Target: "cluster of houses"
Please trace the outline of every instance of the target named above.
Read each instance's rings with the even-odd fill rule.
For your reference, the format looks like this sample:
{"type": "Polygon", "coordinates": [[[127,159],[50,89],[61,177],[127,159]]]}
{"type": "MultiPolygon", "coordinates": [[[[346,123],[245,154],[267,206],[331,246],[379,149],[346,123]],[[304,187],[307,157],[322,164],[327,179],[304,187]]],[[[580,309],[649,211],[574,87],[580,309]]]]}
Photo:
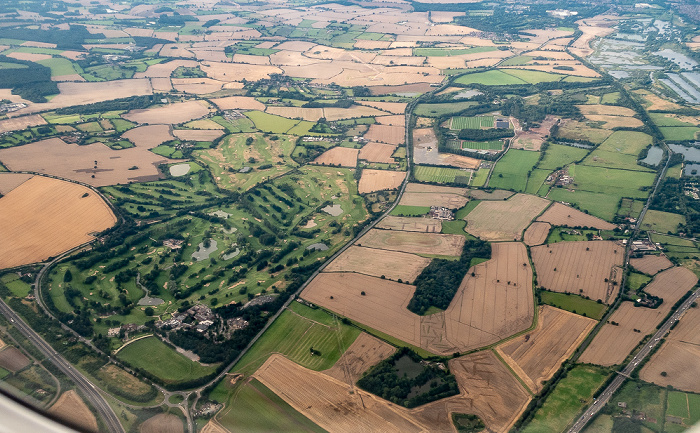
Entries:
{"type": "Polygon", "coordinates": [[[27,107],[27,105],[23,103],[8,103],[0,105],[0,113],[5,113],[17,111],[19,110],[27,107]]]}
{"type": "Polygon", "coordinates": [[[181,329],[193,329],[201,333],[207,331],[212,324],[213,326],[216,316],[209,307],[199,304],[191,307],[183,312],[173,314],[171,318],[165,321],[161,320],[155,322],[155,326],[160,329],[176,330],[181,329]]]}
{"type": "Polygon", "coordinates": [[[428,214],[430,218],[441,220],[450,221],[454,220],[454,214],[452,210],[444,207],[431,206],[428,214]]]}
{"type": "Polygon", "coordinates": [[[569,172],[565,169],[556,171],[547,177],[546,182],[554,185],[563,187],[571,184],[574,182],[574,178],[567,173],[569,172]]]}

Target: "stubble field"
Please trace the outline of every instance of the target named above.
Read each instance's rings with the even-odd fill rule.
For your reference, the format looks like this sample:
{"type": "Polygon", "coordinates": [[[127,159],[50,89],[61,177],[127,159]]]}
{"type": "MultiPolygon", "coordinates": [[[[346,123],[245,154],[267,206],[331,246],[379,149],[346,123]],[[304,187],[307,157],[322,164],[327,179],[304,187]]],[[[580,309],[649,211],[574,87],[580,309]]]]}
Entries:
{"type": "Polygon", "coordinates": [[[412,282],[430,262],[430,259],[407,253],[355,246],[351,246],[324,269],[327,272],[353,272],[378,277],[384,275],[387,279],[396,281],[400,279],[404,281],[412,282]]]}
{"type": "Polygon", "coordinates": [[[576,314],[548,306],[540,306],[537,326],[533,331],[518,337],[498,347],[499,353],[534,393],[542,390],[542,383],[552,377],[564,360],[568,358],[596,324],[596,320],[585,318],[576,314]]]}
{"type": "Polygon", "coordinates": [[[422,233],[387,230],[372,229],[360,239],[358,240],[357,245],[368,247],[418,254],[453,256],[460,256],[465,240],[464,236],[432,233],[422,233]]]}
{"type": "Polygon", "coordinates": [[[82,427],[87,431],[94,432],[98,432],[98,426],[96,418],[84,402],[74,390],[68,390],[58,400],[47,412],[70,423],[82,427]]]}
{"type": "Polygon", "coordinates": [[[525,232],[523,238],[524,243],[529,246],[533,246],[540,245],[545,242],[548,236],[551,226],[549,223],[543,222],[534,222],[528,228],[525,232]]]}
{"type": "Polygon", "coordinates": [[[368,369],[390,356],[396,349],[392,346],[368,334],[363,332],[357,338],[353,343],[343,354],[333,367],[327,370],[323,371],[323,373],[347,384],[353,386],[368,369]]]}
{"type": "Polygon", "coordinates": [[[363,169],[359,183],[358,192],[361,194],[371,193],[377,191],[395,189],[399,188],[408,173],[403,172],[384,170],[363,169]]]}
{"type": "Polygon", "coordinates": [[[538,277],[538,284],[547,290],[564,293],[571,293],[584,296],[607,303],[612,303],[620,287],[611,282],[619,282],[621,278],[621,272],[618,267],[622,265],[624,254],[624,247],[610,241],[585,241],[583,242],[563,242],[535,247],[531,251],[538,277]]]}
{"type": "Polygon", "coordinates": [[[421,217],[408,217],[392,216],[390,215],[381,220],[376,227],[381,229],[417,232],[440,233],[442,226],[441,221],[437,219],[421,217]]]}
{"type": "Polygon", "coordinates": [[[548,200],[534,196],[522,194],[518,194],[504,201],[486,201],[479,203],[475,209],[469,213],[465,219],[467,222],[466,231],[485,240],[494,241],[520,240],[524,230],[536,216],[542,212],[549,204],[548,200]]]}
{"type": "Polygon", "coordinates": [[[670,268],[674,264],[663,255],[648,254],[643,256],[642,258],[636,258],[630,259],[630,265],[642,273],[649,275],[654,275],[663,270],[670,268]]]}
{"type": "Polygon", "coordinates": [[[606,221],[560,203],[556,202],[540,216],[537,221],[547,222],[554,226],[579,227],[587,227],[605,230],[611,230],[615,228],[615,225],[607,222],[606,221]]]}
{"type": "Polygon", "coordinates": [[[337,165],[347,167],[355,167],[357,164],[359,150],[355,149],[338,146],[328,150],[316,158],[313,162],[314,164],[325,165],[337,165]]]}
{"type": "Polygon", "coordinates": [[[12,267],[42,261],[95,238],[91,234],[100,232],[110,227],[116,222],[116,218],[107,204],[91,190],[80,185],[45,177],[36,176],[22,184],[0,199],[0,268],[12,267]]]}

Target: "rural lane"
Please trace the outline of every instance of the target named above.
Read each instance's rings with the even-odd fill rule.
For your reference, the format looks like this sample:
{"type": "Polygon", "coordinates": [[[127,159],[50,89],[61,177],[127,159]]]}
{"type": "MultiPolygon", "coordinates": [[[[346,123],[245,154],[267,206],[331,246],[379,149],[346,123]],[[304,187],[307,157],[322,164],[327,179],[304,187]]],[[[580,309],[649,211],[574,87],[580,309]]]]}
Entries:
{"type": "Polygon", "coordinates": [[[700,296],[700,290],[697,290],[685,301],[659,329],[653,336],[632,359],[623,370],[617,372],[617,376],[589,407],[588,407],[584,413],[568,431],[570,433],[579,433],[597,414],[606,404],[623,383],[637,367],[641,361],[645,359],[659,343],[660,341],[685,312],[700,296]]]}
{"type": "Polygon", "coordinates": [[[107,429],[110,433],[124,433],[124,430],[115,413],[97,389],[100,389],[94,385],[78,371],[62,356],[56,351],[45,341],[12,310],[4,301],[0,299],[0,313],[12,323],[18,331],[24,335],[36,348],[46,356],[47,360],[56,366],[60,371],[71,379],[89,402],[95,409],[104,422],[107,429]]]}

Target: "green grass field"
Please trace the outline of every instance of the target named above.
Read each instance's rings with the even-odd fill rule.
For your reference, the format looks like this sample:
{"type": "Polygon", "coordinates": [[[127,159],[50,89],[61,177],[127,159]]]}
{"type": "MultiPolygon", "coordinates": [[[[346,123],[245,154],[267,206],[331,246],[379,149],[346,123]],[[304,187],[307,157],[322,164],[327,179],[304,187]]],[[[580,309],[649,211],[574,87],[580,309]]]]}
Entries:
{"type": "Polygon", "coordinates": [[[635,272],[630,272],[629,276],[627,280],[627,284],[630,289],[636,292],[638,290],[645,284],[649,282],[652,278],[644,274],[635,272]]]}
{"type": "Polygon", "coordinates": [[[469,141],[465,141],[461,142],[461,149],[486,150],[501,150],[503,147],[503,142],[498,140],[494,140],[490,141],[478,142],[469,141]]]}
{"type": "Polygon", "coordinates": [[[31,285],[19,279],[18,275],[14,273],[10,273],[2,276],[0,279],[10,291],[13,295],[20,298],[24,298],[30,293],[32,288],[31,285]]]}
{"type": "Polygon", "coordinates": [[[559,381],[554,390],[547,398],[542,406],[535,414],[533,419],[521,432],[526,433],[541,433],[562,432],[573,421],[583,407],[589,404],[596,389],[601,386],[609,374],[605,369],[586,365],[579,365],[570,370],[565,378],[559,381]]]}
{"type": "Polygon", "coordinates": [[[290,119],[284,117],[266,113],[259,111],[249,111],[244,114],[255,124],[255,127],[262,131],[271,133],[282,134],[286,133],[299,124],[300,120],[290,119]]]}
{"type": "Polygon", "coordinates": [[[575,147],[556,144],[548,144],[544,157],[537,167],[543,169],[556,170],[574,162],[578,161],[585,157],[588,152],[588,150],[575,147]]]}
{"type": "Polygon", "coordinates": [[[72,62],[65,58],[60,58],[52,58],[36,62],[50,68],[52,77],[59,76],[78,74],[72,62]]]}
{"type": "Polygon", "coordinates": [[[685,225],[686,221],[683,215],[649,209],[647,212],[641,226],[642,230],[651,230],[666,233],[678,233],[678,225],[685,225]]]}
{"type": "Polygon", "coordinates": [[[685,122],[678,119],[674,117],[669,117],[668,113],[656,113],[650,112],[649,115],[652,120],[657,126],[662,127],[686,127],[695,126],[693,123],[685,122]]]}
{"type": "Polygon", "coordinates": [[[659,127],[665,139],[672,141],[687,141],[696,140],[700,132],[700,128],[694,126],[692,127],[659,127]]]}
{"type": "Polygon", "coordinates": [[[466,74],[457,78],[454,82],[458,84],[471,85],[471,84],[494,85],[511,85],[526,84],[529,82],[525,80],[499,70],[488,70],[490,71],[466,74]]]}
{"type": "MultiPolygon", "coordinates": [[[[664,419],[664,405],[666,398],[666,389],[639,381],[627,381],[615,394],[611,400],[606,406],[605,410],[614,416],[619,415],[624,415],[623,411],[645,412],[647,420],[638,422],[638,425],[655,429],[659,428],[664,419]],[[624,401],[627,405],[626,409],[618,407],[617,402],[624,401]],[[656,420],[656,423],[650,421],[650,418],[656,420]]],[[[637,431],[658,431],[656,430],[647,430],[643,428],[637,431]]],[[[671,425],[667,421],[666,426],[671,425]]],[[[619,431],[625,431],[620,428],[619,431]]]]}
{"type": "Polygon", "coordinates": [[[527,181],[527,186],[525,192],[532,194],[537,194],[540,189],[545,187],[544,183],[547,178],[551,172],[551,170],[533,169],[530,174],[527,181]]]}
{"type": "Polygon", "coordinates": [[[239,386],[228,402],[225,408],[218,417],[219,422],[232,431],[249,432],[268,432],[321,433],[325,431],[293,408],[268,388],[254,378],[239,386]]]}
{"type": "Polygon", "coordinates": [[[204,366],[185,357],[169,347],[155,337],[148,337],[131,343],[118,353],[117,358],[128,363],[134,367],[147,371],[167,383],[176,383],[194,379],[213,373],[217,366],[204,366]]]}
{"type": "Polygon", "coordinates": [[[551,292],[543,290],[539,292],[542,303],[591,318],[598,320],[603,316],[607,307],[605,304],[595,302],[577,295],[551,292]]]}
{"type": "Polygon", "coordinates": [[[548,198],[551,200],[577,204],[581,210],[586,210],[591,214],[609,221],[613,219],[618,209],[619,197],[615,196],[611,196],[603,193],[590,192],[581,190],[570,192],[563,188],[552,188],[549,192],[548,198]]]}
{"type": "Polygon", "coordinates": [[[430,207],[419,206],[415,206],[397,205],[391,213],[391,215],[415,216],[419,216],[426,215],[430,211],[430,207]]]}
{"type": "Polygon", "coordinates": [[[504,70],[500,70],[516,78],[531,84],[537,84],[543,82],[550,82],[559,81],[566,76],[562,75],[532,70],[520,69],[506,69],[504,70]]]}
{"type": "Polygon", "coordinates": [[[503,189],[518,191],[524,191],[527,186],[528,172],[533,169],[539,157],[539,152],[535,152],[515,149],[509,149],[496,165],[489,182],[489,187],[503,189]]]}
{"type": "Polygon", "coordinates": [[[451,120],[450,129],[454,130],[469,129],[492,128],[494,127],[494,116],[477,116],[465,117],[461,116],[459,117],[453,117],[451,120]]]}
{"type": "Polygon", "coordinates": [[[640,214],[644,206],[645,202],[641,200],[635,200],[624,198],[621,201],[619,209],[617,214],[624,217],[628,217],[637,218],[640,214]]]}
{"type": "Polygon", "coordinates": [[[666,415],[669,415],[683,418],[683,423],[688,426],[693,425],[700,422],[700,395],[687,393],[676,391],[669,391],[667,399],[667,410],[666,415]]]}
{"type": "Polygon", "coordinates": [[[418,104],[413,113],[418,116],[434,118],[456,113],[458,113],[477,104],[476,102],[466,101],[465,102],[424,104],[418,104]]]}
{"type": "Polygon", "coordinates": [[[470,186],[475,187],[483,187],[488,177],[488,174],[490,170],[487,168],[480,168],[472,177],[471,181],[470,186]]]}
{"type": "Polygon", "coordinates": [[[449,183],[456,183],[464,185],[468,184],[471,172],[453,168],[442,167],[424,166],[417,165],[414,169],[414,175],[416,180],[426,182],[449,183]]]}
{"type": "Polygon", "coordinates": [[[609,137],[584,160],[583,164],[591,166],[597,166],[611,168],[617,168],[629,170],[648,171],[653,170],[637,165],[637,158],[642,149],[651,144],[652,140],[650,136],[641,132],[631,131],[616,131],[609,137]]]}
{"type": "Polygon", "coordinates": [[[599,232],[596,230],[577,230],[580,234],[571,233],[571,229],[563,227],[554,227],[551,231],[547,239],[546,243],[549,244],[560,242],[565,242],[584,241],[588,240],[587,235],[593,235],[599,232]]]}
{"type": "Polygon", "coordinates": [[[322,310],[315,310],[294,301],[287,311],[283,312],[267,331],[234,367],[232,371],[238,373],[251,374],[261,366],[273,352],[281,353],[293,361],[305,367],[315,370],[322,370],[332,367],[342,354],[359,335],[359,330],[335,320],[322,310]],[[322,355],[311,355],[310,351],[311,346],[322,355]]]}

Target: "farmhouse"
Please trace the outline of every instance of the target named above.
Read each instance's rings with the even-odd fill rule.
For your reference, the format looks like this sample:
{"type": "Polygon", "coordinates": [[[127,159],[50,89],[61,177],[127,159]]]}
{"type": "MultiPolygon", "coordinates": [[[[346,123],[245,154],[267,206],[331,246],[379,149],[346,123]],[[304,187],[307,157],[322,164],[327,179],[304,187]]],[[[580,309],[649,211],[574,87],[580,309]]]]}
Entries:
{"type": "Polygon", "coordinates": [[[431,206],[429,216],[434,219],[450,221],[454,220],[454,213],[449,208],[435,206],[431,206]]]}

